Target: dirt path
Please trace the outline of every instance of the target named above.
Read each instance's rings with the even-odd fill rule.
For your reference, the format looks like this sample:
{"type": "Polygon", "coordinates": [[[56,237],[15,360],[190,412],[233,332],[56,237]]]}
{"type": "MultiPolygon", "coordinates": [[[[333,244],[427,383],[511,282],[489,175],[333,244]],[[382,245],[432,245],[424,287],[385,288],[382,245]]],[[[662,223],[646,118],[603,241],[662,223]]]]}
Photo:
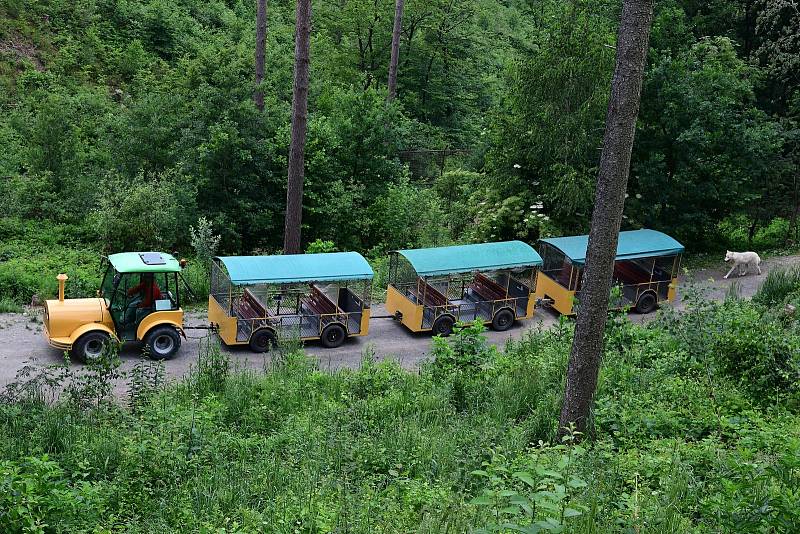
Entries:
{"type": "MultiPolygon", "coordinates": [[[[322,369],[353,368],[359,366],[364,350],[370,347],[378,359],[390,358],[397,359],[404,368],[415,369],[427,356],[431,348],[430,334],[414,334],[390,319],[374,319],[371,323],[369,336],[349,340],[337,349],[326,349],[315,343],[306,343],[306,352],[317,357],[322,369]]],[[[0,314],[0,387],[13,381],[19,370],[27,364],[48,365],[61,361],[63,354],[48,346],[42,334],[42,326],[37,314],[0,314]]],[[[727,280],[721,278],[727,271],[721,261],[718,268],[701,270],[691,274],[689,279],[708,289],[709,298],[722,299],[733,284],[737,284],[741,295],[748,298],[754,294],[764,277],[753,275],[727,280]]],[[[167,375],[173,378],[184,376],[197,361],[199,344],[204,336],[202,330],[188,330],[188,337],[177,356],[165,364],[167,375]]],[[[502,344],[511,338],[518,338],[530,328],[548,327],[557,321],[557,316],[547,309],[538,310],[533,320],[517,324],[506,332],[487,331],[487,336],[492,343],[502,344]]],[[[222,348],[228,352],[234,365],[246,368],[263,369],[267,356],[255,354],[243,347],[222,348]]],[[[128,344],[121,354],[123,372],[130,370],[138,360],[140,352],[136,344],[128,344]]],[[[800,255],[769,258],[761,266],[764,274],[776,266],[800,264],[800,255]]],[[[205,317],[198,313],[190,313],[186,319],[189,326],[204,324],[205,317]]],[[[386,315],[383,305],[375,305],[373,315],[386,315]]],[[[632,315],[632,320],[641,321],[653,316],[632,315]]],[[[675,305],[681,307],[680,300],[675,305]]],[[[74,367],[81,365],[73,362],[74,367]]]]}

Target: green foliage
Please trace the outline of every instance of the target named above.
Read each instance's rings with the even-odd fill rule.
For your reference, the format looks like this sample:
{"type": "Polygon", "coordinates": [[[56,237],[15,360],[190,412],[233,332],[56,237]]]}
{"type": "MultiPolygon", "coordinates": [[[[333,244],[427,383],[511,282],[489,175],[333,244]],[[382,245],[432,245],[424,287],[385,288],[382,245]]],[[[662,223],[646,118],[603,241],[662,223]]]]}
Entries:
{"type": "Polygon", "coordinates": [[[776,268],[770,269],[761,285],[756,293],[753,297],[753,301],[768,306],[773,306],[784,303],[787,298],[791,295],[800,292],[800,267],[776,268]]]}
{"type": "Polygon", "coordinates": [[[481,470],[472,471],[473,475],[487,479],[488,486],[477,496],[470,503],[490,508],[494,517],[494,521],[476,532],[503,532],[510,531],[535,533],[542,532],[563,532],[587,509],[584,505],[578,503],[577,495],[589,484],[574,473],[577,464],[586,451],[582,446],[573,443],[578,435],[571,433],[566,436],[562,445],[550,446],[540,442],[538,447],[528,449],[513,461],[509,461],[504,455],[493,451],[491,461],[484,461],[481,470]]]}
{"type": "Polygon", "coordinates": [[[197,220],[197,229],[193,226],[189,226],[190,241],[195,253],[195,257],[203,267],[210,268],[211,260],[216,254],[220,242],[221,236],[214,234],[211,222],[206,217],[202,216],[197,220]]]}
{"type": "Polygon", "coordinates": [[[644,225],[669,228],[680,238],[691,243],[699,243],[707,229],[712,228],[727,216],[744,214],[758,221],[768,220],[783,209],[791,183],[783,168],[781,127],[755,106],[755,72],[736,52],[734,44],[727,38],[704,39],[676,56],[665,56],[652,66],[643,90],[643,101],[651,104],[642,106],[640,135],[630,188],[635,194],[628,202],[628,216],[644,225]]]}
{"type": "Polygon", "coordinates": [[[140,174],[135,181],[130,181],[117,177],[110,177],[100,185],[106,193],[100,200],[92,215],[94,227],[103,240],[108,251],[135,250],[169,250],[179,244],[194,211],[193,198],[185,184],[185,180],[176,176],[161,176],[157,178],[147,179],[140,174]]]}
{"type": "Polygon", "coordinates": [[[71,481],[62,467],[46,455],[21,458],[19,461],[0,460],[0,509],[4,511],[0,516],[0,529],[6,532],[51,532],[63,530],[83,529],[103,522],[104,505],[102,484],[78,479],[71,481]]]}
{"type": "Polygon", "coordinates": [[[305,252],[308,254],[325,253],[336,252],[337,248],[333,241],[324,241],[320,239],[316,239],[316,240],[308,244],[305,252]]]}
{"type": "Polygon", "coordinates": [[[57,225],[45,226],[34,221],[27,222],[14,218],[0,218],[0,295],[17,304],[30,304],[33,295],[38,295],[39,299],[53,298],[57,292],[56,276],[60,273],[67,272],[70,278],[66,285],[66,294],[69,298],[92,296],[100,283],[100,253],[80,243],[84,235],[80,229],[67,225],[57,225]]]}
{"type": "Polygon", "coordinates": [[[0,299],[0,313],[22,313],[22,307],[8,297],[3,297],[5,298],[0,299]]]}
{"type": "Polygon", "coordinates": [[[719,341],[736,327],[723,322],[725,313],[757,331],[756,306],[732,300],[713,314],[716,304],[695,300],[685,319],[669,314],[645,327],[622,319],[609,326],[590,440],[553,444],[573,326],[567,320],[546,331],[532,331],[501,350],[489,347],[478,326],[463,326],[452,339],[435,341],[432,362],[418,373],[408,373],[393,360],[379,361],[367,350],[359,369],[324,372],[296,347],[285,350],[264,374],[234,368],[231,359],[212,343],[205,345],[190,376],[164,387],[160,367],[143,363],[124,377],[131,392],[131,411],[107,400],[115,359],[88,372],[67,367],[27,369],[0,399],[0,486],[0,505],[15,512],[1,516],[3,530],[17,531],[28,525],[55,525],[71,531],[110,531],[234,530],[243,532],[346,531],[439,531],[445,524],[455,532],[490,531],[648,532],[794,531],[799,523],[797,494],[800,441],[797,406],[774,394],[766,403],[760,391],[741,385],[740,369],[726,368],[719,341]],[[462,410],[453,403],[456,379],[468,385],[462,410]]]}
{"type": "MultiPolygon", "coordinates": [[[[502,199],[512,194],[521,196],[520,205],[543,203],[546,212],[562,230],[569,232],[586,229],[591,211],[599,146],[602,139],[602,122],[605,115],[609,84],[614,60],[613,47],[617,8],[609,2],[545,2],[540,6],[547,25],[538,29],[529,50],[521,56],[510,73],[508,101],[497,112],[491,132],[492,137],[488,163],[498,183],[494,185],[502,199]]],[[[509,238],[512,234],[504,233],[497,237],[509,238]]],[[[522,220],[524,213],[518,213],[517,220],[522,220]]]]}
{"type": "Polygon", "coordinates": [[[758,226],[753,222],[749,221],[746,216],[740,215],[722,221],[719,225],[719,231],[721,235],[726,236],[728,243],[726,249],[739,251],[748,250],[767,251],[781,249],[792,236],[789,220],[781,217],[773,218],[766,226],[758,226]],[[755,229],[751,236],[751,229],[755,229]]]}
{"type": "Polygon", "coordinates": [[[451,243],[451,237],[446,227],[441,224],[445,219],[440,198],[423,188],[414,187],[407,178],[389,186],[384,194],[375,200],[370,213],[371,233],[381,245],[375,249],[372,255],[385,253],[391,250],[445,245],[451,243]]]}

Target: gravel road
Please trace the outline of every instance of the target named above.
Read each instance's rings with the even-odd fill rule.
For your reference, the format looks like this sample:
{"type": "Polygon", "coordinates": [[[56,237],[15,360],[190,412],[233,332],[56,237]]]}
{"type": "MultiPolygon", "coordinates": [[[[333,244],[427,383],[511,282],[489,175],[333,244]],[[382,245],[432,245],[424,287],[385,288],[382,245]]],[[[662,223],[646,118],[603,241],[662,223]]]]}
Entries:
{"type": "MultiPolygon", "coordinates": [[[[364,350],[371,347],[376,357],[397,359],[404,368],[415,369],[428,355],[431,345],[430,334],[413,334],[392,319],[375,319],[371,321],[369,336],[350,339],[337,349],[326,349],[314,341],[306,344],[306,352],[318,358],[321,369],[334,369],[358,366],[364,350]]],[[[13,381],[18,371],[27,364],[47,365],[60,362],[64,354],[48,346],[42,334],[42,326],[39,317],[40,311],[31,310],[25,314],[0,314],[0,387],[13,381]]],[[[717,268],[701,270],[691,274],[689,278],[697,284],[707,288],[709,298],[722,299],[733,283],[738,285],[742,296],[748,297],[754,294],[767,272],[776,266],[800,264],[800,256],[784,256],[767,259],[762,265],[763,276],[751,275],[728,280],[721,278],[727,271],[723,262],[717,268]]],[[[197,360],[198,348],[204,336],[203,330],[188,330],[189,339],[185,341],[176,357],[166,362],[165,367],[168,376],[174,378],[184,376],[197,360]]],[[[506,332],[487,331],[487,336],[492,343],[503,344],[510,338],[517,338],[531,328],[545,328],[557,321],[557,315],[546,309],[539,309],[532,320],[516,324],[506,332]]],[[[262,369],[269,356],[255,354],[243,347],[226,348],[234,365],[247,368],[262,369]]],[[[138,360],[140,352],[138,345],[130,344],[123,349],[121,356],[123,370],[130,370],[138,360]]],[[[205,318],[202,313],[189,313],[186,322],[190,326],[204,324],[205,318]]],[[[383,305],[373,305],[373,315],[387,315],[383,305]]],[[[631,318],[639,322],[655,315],[643,316],[632,313],[631,318]]],[[[71,366],[81,366],[76,361],[71,366]]]]}

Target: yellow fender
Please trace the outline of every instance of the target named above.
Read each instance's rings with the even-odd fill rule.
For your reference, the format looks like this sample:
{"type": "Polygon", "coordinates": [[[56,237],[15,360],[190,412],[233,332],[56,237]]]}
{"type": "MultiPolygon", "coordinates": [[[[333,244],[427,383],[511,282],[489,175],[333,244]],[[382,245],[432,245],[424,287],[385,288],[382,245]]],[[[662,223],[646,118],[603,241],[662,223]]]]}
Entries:
{"type": "Polygon", "coordinates": [[[108,334],[110,338],[118,342],[120,342],[115,332],[103,323],[87,323],[75,329],[69,337],[71,345],[74,345],[81,336],[92,331],[100,331],[108,334]]]}
{"type": "Polygon", "coordinates": [[[176,311],[168,311],[156,312],[149,315],[142,320],[138,327],[136,336],[138,340],[143,340],[149,331],[156,326],[165,325],[169,325],[173,327],[186,339],[186,335],[182,326],[183,322],[183,313],[181,309],[176,311]]]}

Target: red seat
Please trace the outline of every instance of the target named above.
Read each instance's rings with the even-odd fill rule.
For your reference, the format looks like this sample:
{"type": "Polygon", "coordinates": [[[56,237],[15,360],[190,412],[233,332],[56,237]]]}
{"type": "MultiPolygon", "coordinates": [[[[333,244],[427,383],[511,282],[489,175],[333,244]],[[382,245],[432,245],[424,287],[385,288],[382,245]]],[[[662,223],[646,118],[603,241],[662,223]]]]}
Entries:
{"type": "Polygon", "coordinates": [[[312,283],[310,294],[302,299],[303,304],[313,313],[317,315],[330,315],[343,314],[342,310],[333,302],[329,299],[327,295],[314,285],[312,283]]]}
{"type": "Polygon", "coordinates": [[[494,280],[480,273],[477,273],[470,287],[483,301],[492,301],[507,299],[506,290],[494,280]]]}
{"type": "Polygon", "coordinates": [[[246,288],[241,296],[238,300],[236,307],[236,312],[239,317],[243,319],[248,319],[265,318],[269,316],[265,306],[256,295],[251,292],[249,288],[246,288]]]}
{"type": "Polygon", "coordinates": [[[635,264],[629,261],[621,261],[614,264],[614,279],[625,284],[638,284],[649,283],[651,278],[651,274],[635,264]]]}

